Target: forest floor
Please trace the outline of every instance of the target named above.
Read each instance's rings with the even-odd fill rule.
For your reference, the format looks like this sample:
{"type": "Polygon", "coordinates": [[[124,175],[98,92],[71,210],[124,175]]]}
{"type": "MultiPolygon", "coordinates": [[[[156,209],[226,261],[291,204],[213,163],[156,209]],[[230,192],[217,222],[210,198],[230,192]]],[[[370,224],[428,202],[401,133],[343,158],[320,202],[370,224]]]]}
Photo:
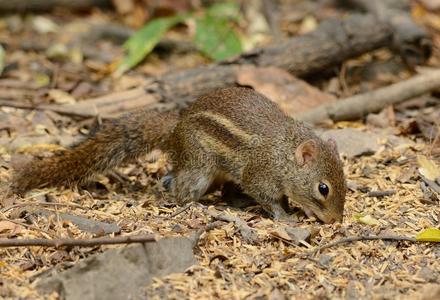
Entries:
{"type": "MultiPolygon", "coordinates": [[[[169,168],[164,158],[156,153],[135,163],[121,167],[107,175],[99,175],[85,186],[73,189],[49,189],[35,190],[22,197],[6,195],[13,165],[31,155],[46,155],[81,139],[88,133],[96,120],[65,115],[43,109],[37,110],[0,106],[0,179],[3,194],[0,198],[0,238],[92,238],[103,234],[79,228],[81,222],[100,227],[103,222],[117,227],[115,235],[152,234],[162,237],[190,236],[214,221],[211,214],[227,213],[245,221],[256,233],[256,239],[246,240],[239,226],[233,222],[221,222],[201,235],[194,250],[197,263],[182,272],[154,278],[142,292],[151,299],[292,299],[433,299],[440,294],[440,247],[434,243],[399,241],[355,241],[339,245],[308,255],[318,246],[349,236],[394,235],[412,238],[428,227],[439,228],[440,214],[440,194],[425,187],[419,169],[423,166],[424,156],[433,168],[440,165],[439,137],[440,101],[435,92],[386,109],[363,120],[331,124],[332,129],[357,130],[360,139],[369,145],[349,145],[341,149],[349,188],[346,201],[344,222],[327,226],[297,210],[293,217],[298,222],[293,231],[290,224],[272,221],[257,204],[239,208],[225,202],[216,192],[172,218],[165,218],[179,209],[159,181],[169,168]],[[80,216],[88,220],[71,220],[68,216],[80,216]],[[298,241],[298,235],[305,232],[305,236],[298,241]]],[[[31,102],[36,105],[74,103],[141,85],[147,77],[196,66],[208,61],[195,51],[175,52],[162,49],[154,52],[137,68],[119,77],[111,77],[112,64],[123,52],[120,42],[88,36],[84,38],[83,27],[96,21],[114,23],[119,20],[114,13],[95,10],[86,14],[74,14],[61,10],[51,14],[24,17],[16,15],[0,16],[0,41],[5,47],[5,66],[0,79],[0,99],[31,102]]],[[[56,293],[43,295],[37,290],[38,282],[51,272],[69,269],[83,259],[125,244],[89,247],[15,247],[0,249],[0,299],[58,299],[56,293]]],[[[343,97],[400,81],[415,74],[388,50],[382,49],[356,59],[347,61],[335,75],[312,83],[324,93],[343,97]]],[[[328,8],[308,13],[284,16],[281,28],[284,35],[296,35],[321,18],[342,13],[328,8]]],[[[434,51],[427,67],[440,67],[440,16],[416,5],[413,9],[418,21],[427,27],[433,36],[434,51]]]]}

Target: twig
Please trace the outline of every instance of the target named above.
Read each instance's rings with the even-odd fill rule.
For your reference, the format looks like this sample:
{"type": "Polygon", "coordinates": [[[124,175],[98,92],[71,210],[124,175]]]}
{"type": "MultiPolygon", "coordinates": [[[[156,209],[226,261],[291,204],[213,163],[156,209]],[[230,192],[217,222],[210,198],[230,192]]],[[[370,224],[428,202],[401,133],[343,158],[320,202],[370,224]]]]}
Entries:
{"type": "Polygon", "coordinates": [[[390,105],[399,103],[432,91],[440,88],[440,70],[426,72],[426,74],[417,75],[410,79],[402,81],[380,89],[346,98],[336,102],[327,105],[323,105],[297,116],[298,119],[312,123],[318,123],[330,119],[334,121],[350,120],[361,118],[367,114],[379,111],[385,107],[390,105]]]}
{"type": "Polygon", "coordinates": [[[439,185],[434,181],[430,180],[424,176],[420,174],[420,176],[423,182],[424,182],[434,191],[439,194],[440,194],[440,185],[439,185]]]}
{"type": "Polygon", "coordinates": [[[234,223],[237,228],[246,242],[252,244],[258,241],[258,236],[255,230],[249,226],[246,222],[242,220],[238,217],[228,214],[224,213],[217,214],[205,208],[205,212],[214,218],[218,220],[234,223]]]}
{"type": "Polygon", "coordinates": [[[57,105],[53,104],[53,105],[48,104],[42,105],[36,105],[10,100],[0,99],[0,106],[12,107],[21,109],[40,110],[44,110],[53,111],[60,114],[85,118],[96,117],[96,113],[86,102],[86,105],[79,104],[63,105],[57,105]]]}
{"type": "Polygon", "coordinates": [[[56,248],[64,246],[73,246],[88,247],[102,245],[121,244],[140,243],[153,242],[157,241],[156,235],[139,235],[137,236],[127,236],[109,237],[105,237],[86,239],[20,239],[0,239],[0,248],[5,247],[27,247],[31,246],[54,247],[56,248]]]}
{"type": "Polygon", "coordinates": [[[178,209],[174,212],[168,216],[164,217],[166,219],[171,219],[182,213],[190,208],[194,203],[195,202],[190,202],[188,203],[182,207],[178,209]]]}
{"type": "Polygon", "coordinates": [[[400,236],[394,235],[383,235],[377,236],[374,235],[370,236],[355,236],[342,238],[336,241],[325,244],[314,249],[307,254],[308,256],[312,256],[321,250],[336,246],[342,244],[346,243],[350,243],[358,241],[376,240],[391,241],[407,241],[414,242],[418,241],[415,238],[411,237],[400,236]]]}
{"type": "Polygon", "coordinates": [[[394,195],[397,192],[394,190],[385,190],[383,191],[372,191],[368,192],[366,196],[369,197],[382,197],[394,195]]]}
{"type": "Polygon", "coordinates": [[[45,202],[36,202],[34,203],[18,203],[1,209],[0,212],[3,213],[15,208],[31,206],[63,206],[81,208],[85,208],[82,206],[77,204],[69,203],[65,203],[45,202]]]}
{"type": "Polygon", "coordinates": [[[111,1],[107,0],[48,0],[44,1],[40,0],[17,0],[13,1],[5,0],[0,0],[0,11],[5,12],[11,12],[48,11],[52,10],[56,6],[61,6],[70,9],[70,10],[90,8],[93,7],[107,7],[111,5],[111,1]]]}
{"type": "Polygon", "coordinates": [[[210,223],[196,231],[193,236],[192,238],[193,244],[193,248],[197,245],[199,240],[200,240],[201,235],[205,232],[207,232],[215,228],[220,226],[223,223],[219,221],[215,221],[211,223],[210,223]]]}

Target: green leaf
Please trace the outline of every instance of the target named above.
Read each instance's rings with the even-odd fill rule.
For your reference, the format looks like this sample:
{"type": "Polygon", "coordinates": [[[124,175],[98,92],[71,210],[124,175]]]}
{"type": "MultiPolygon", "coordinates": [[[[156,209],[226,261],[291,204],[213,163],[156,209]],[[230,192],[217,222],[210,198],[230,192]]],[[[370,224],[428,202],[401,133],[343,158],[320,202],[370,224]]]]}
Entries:
{"type": "Polygon", "coordinates": [[[134,34],[125,42],[124,47],[127,52],[127,54],[119,64],[115,72],[116,75],[120,75],[132,68],[142,61],[153,49],[169,29],[189,16],[187,15],[177,15],[177,16],[158,18],[149,22],[142,28],[134,34]]]}
{"type": "Polygon", "coordinates": [[[376,219],[374,218],[370,215],[365,215],[365,216],[361,214],[358,214],[354,216],[354,219],[361,223],[368,225],[380,225],[380,222],[376,219]]]}
{"type": "Polygon", "coordinates": [[[416,236],[416,240],[418,241],[433,242],[440,242],[440,229],[432,228],[427,228],[421,232],[416,236]]]}
{"type": "Polygon", "coordinates": [[[208,9],[207,14],[215,18],[228,18],[233,20],[238,21],[240,17],[240,12],[238,3],[234,2],[226,2],[224,3],[218,3],[213,5],[208,9]]]}
{"type": "Polygon", "coordinates": [[[196,20],[196,27],[195,44],[203,53],[217,61],[225,59],[232,56],[240,54],[242,51],[242,46],[239,38],[234,29],[226,18],[218,18],[208,14],[203,17],[203,18],[196,20]]]}

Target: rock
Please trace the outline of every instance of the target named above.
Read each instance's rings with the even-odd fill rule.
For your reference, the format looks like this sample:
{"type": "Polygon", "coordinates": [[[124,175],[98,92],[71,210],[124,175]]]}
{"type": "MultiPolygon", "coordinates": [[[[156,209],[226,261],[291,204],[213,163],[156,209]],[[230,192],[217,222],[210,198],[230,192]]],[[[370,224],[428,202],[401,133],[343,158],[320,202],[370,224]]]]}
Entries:
{"type": "Polygon", "coordinates": [[[165,238],[153,243],[138,244],[120,248],[108,250],[100,254],[81,261],[70,269],[60,273],[54,272],[51,277],[42,279],[37,283],[37,287],[41,293],[46,294],[56,291],[60,295],[61,299],[72,300],[103,299],[109,300],[130,299],[140,299],[142,295],[142,289],[155,277],[159,277],[178,272],[182,272],[196,262],[192,250],[194,241],[183,237],[165,238]]]}
{"type": "Polygon", "coordinates": [[[396,136],[388,131],[384,130],[381,131],[367,132],[352,128],[345,128],[343,129],[334,129],[318,132],[318,133],[323,139],[327,140],[331,138],[335,140],[337,144],[339,152],[349,158],[357,157],[367,155],[372,155],[380,149],[382,143],[395,150],[402,150],[409,147],[414,146],[414,142],[406,138],[396,136]]]}
{"type": "Polygon", "coordinates": [[[357,157],[365,155],[372,155],[379,150],[380,146],[378,143],[378,140],[383,137],[377,134],[370,133],[351,128],[345,128],[343,129],[334,129],[326,131],[321,134],[321,137],[326,140],[331,138],[335,140],[338,147],[339,153],[345,155],[349,158],[357,157]]]}

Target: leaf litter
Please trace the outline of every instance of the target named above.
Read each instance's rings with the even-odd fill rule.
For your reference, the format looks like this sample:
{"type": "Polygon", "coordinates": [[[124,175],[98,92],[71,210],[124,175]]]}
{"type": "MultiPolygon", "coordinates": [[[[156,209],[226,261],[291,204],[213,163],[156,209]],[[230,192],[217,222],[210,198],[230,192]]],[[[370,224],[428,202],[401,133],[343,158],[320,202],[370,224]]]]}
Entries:
{"type": "MultiPolygon", "coordinates": [[[[343,224],[323,225],[299,212],[295,212],[296,225],[273,221],[258,207],[233,208],[217,194],[206,196],[202,202],[204,206],[194,205],[171,219],[165,218],[178,209],[159,183],[168,166],[163,157],[146,159],[117,169],[114,174],[97,176],[87,187],[69,190],[47,189],[33,192],[23,198],[1,196],[0,201],[0,236],[11,238],[91,238],[107,232],[86,230],[65,216],[78,216],[83,221],[104,226],[110,225],[123,235],[154,233],[164,238],[189,238],[214,220],[205,210],[215,209],[244,221],[257,234],[253,242],[246,242],[235,222],[220,222],[219,226],[203,233],[193,251],[196,263],[186,265],[173,274],[161,275],[139,284],[145,297],[156,299],[206,298],[239,299],[327,298],[336,299],[409,299],[436,292],[440,278],[440,251],[437,244],[381,241],[360,241],[326,249],[312,257],[304,256],[316,247],[349,236],[393,234],[437,242],[440,217],[440,201],[434,188],[428,185],[423,189],[421,175],[438,185],[438,167],[440,155],[435,153],[434,144],[419,128],[412,131],[399,131],[408,120],[433,114],[440,109],[437,102],[420,108],[399,110],[388,124],[396,123],[391,132],[387,128],[374,128],[385,137],[399,138],[395,143],[379,138],[369,141],[375,148],[344,158],[347,180],[353,183],[347,196],[346,211],[343,224]],[[369,191],[392,191],[396,192],[379,198],[368,196],[369,191]],[[38,213],[44,208],[48,213],[38,213]]],[[[0,90],[17,99],[23,96],[38,103],[82,101],[83,98],[111,93],[124,80],[135,80],[139,74],[127,74],[118,79],[103,79],[109,70],[98,56],[86,55],[83,65],[67,55],[67,62],[48,59],[44,50],[25,53],[7,46],[3,76],[0,80],[0,90]],[[75,90],[83,97],[64,98],[65,95],[73,95],[75,90]],[[36,70],[44,80],[32,77],[36,70]],[[80,84],[90,86],[79,93],[80,84]],[[11,60],[19,66],[11,66],[11,60]]],[[[114,251],[123,251],[131,246],[103,246],[86,248],[50,248],[34,247],[0,249],[0,298],[57,299],[57,293],[40,294],[36,287],[52,272],[74,272],[81,261],[114,251]]],[[[0,107],[1,120],[0,175],[2,195],[12,174],[11,165],[18,148],[26,155],[30,148],[9,146],[20,138],[34,146],[42,145],[37,154],[44,156],[68,144],[68,140],[83,138],[83,134],[92,128],[91,123],[53,113],[40,116],[38,121],[33,121],[33,113],[24,109],[0,107]],[[33,140],[25,135],[30,132],[58,139],[33,140]]],[[[330,126],[334,129],[354,129],[371,134],[376,123],[342,122],[330,126]]],[[[337,95],[361,90],[360,83],[349,82],[348,91],[339,77],[332,80],[339,83],[327,88],[337,95]]],[[[302,31],[313,25],[308,14],[299,17],[297,30],[302,31]]],[[[98,47],[106,47],[108,54],[119,53],[121,47],[100,42],[98,47]]],[[[185,255],[177,251],[168,257],[178,259],[185,255]]],[[[423,12],[430,15],[430,24],[435,24],[432,12],[423,12]]],[[[372,77],[373,85],[384,83],[372,77]]],[[[11,42],[14,37],[5,37],[4,41],[11,42]]],[[[267,91],[275,90],[268,82],[267,91]]],[[[111,259],[104,258],[104,267],[111,259]]]]}

